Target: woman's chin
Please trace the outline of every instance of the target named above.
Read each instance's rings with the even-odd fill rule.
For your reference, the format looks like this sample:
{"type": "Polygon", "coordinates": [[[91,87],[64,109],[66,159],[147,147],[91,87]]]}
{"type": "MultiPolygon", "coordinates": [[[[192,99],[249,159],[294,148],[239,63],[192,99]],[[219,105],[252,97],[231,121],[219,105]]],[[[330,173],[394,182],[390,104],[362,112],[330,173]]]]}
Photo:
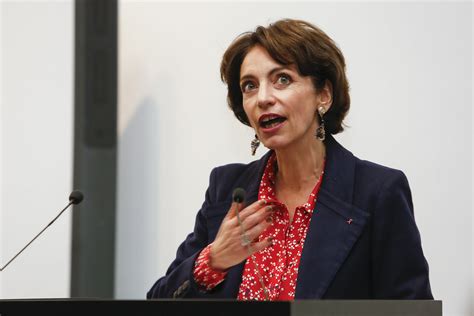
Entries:
{"type": "Polygon", "coordinates": [[[283,150],[289,146],[288,142],[276,141],[267,141],[269,142],[264,142],[263,145],[267,148],[275,151],[282,150],[283,150]]]}
{"type": "Polygon", "coordinates": [[[283,151],[291,149],[296,150],[300,148],[306,147],[317,140],[313,135],[306,137],[300,137],[296,138],[282,137],[279,134],[279,137],[273,137],[266,139],[261,140],[261,143],[267,148],[276,151],[283,151]]]}

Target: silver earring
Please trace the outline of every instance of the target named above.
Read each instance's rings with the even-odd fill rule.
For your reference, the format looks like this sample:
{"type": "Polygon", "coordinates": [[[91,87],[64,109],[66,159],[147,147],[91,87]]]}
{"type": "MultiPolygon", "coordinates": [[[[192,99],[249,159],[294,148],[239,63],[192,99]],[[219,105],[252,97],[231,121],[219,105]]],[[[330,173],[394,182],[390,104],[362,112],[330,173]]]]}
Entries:
{"type": "Polygon", "coordinates": [[[320,118],[320,122],[319,126],[316,130],[316,131],[315,135],[318,140],[323,141],[325,140],[325,124],[324,117],[323,117],[326,112],[325,108],[321,106],[318,109],[318,113],[320,118]]]}
{"type": "Polygon", "coordinates": [[[255,133],[255,137],[251,142],[251,152],[252,156],[254,156],[258,147],[259,147],[260,143],[260,142],[257,135],[255,133]]]}

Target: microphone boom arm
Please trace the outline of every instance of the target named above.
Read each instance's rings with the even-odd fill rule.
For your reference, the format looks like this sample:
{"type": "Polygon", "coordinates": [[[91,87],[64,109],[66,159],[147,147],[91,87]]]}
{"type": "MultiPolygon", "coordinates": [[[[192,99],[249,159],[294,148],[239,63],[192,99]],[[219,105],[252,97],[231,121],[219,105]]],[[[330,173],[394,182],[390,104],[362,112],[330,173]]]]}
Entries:
{"type": "Polygon", "coordinates": [[[45,227],[28,243],[1,268],[0,267],[0,272],[1,272],[13,261],[35,240],[50,226],[55,222],[70,205],[74,204],[78,204],[82,201],[83,197],[83,195],[79,190],[78,192],[77,190],[72,192],[69,198],[70,201],[65,208],[61,210],[59,214],[45,227]]]}

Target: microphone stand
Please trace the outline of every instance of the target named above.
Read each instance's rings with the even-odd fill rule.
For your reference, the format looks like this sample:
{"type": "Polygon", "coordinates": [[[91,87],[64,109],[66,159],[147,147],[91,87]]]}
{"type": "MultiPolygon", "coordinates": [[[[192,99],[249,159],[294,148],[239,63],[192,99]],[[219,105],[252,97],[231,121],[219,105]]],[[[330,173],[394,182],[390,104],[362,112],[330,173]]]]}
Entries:
{"type": "Polygon", "coordinates": [[[28,243],[1,268],[0,267],[0,272],[1,272],[13,261],[35,240],[50,226],[55,222],[70,205],[74,204],[78,204],[82,201],[83,197],[83,195],[79,190],[78,192],[77,190],[72,192],[69,198],[70,201],[65,208],[61,210],[59,214],[44,228],[28,243]]]}

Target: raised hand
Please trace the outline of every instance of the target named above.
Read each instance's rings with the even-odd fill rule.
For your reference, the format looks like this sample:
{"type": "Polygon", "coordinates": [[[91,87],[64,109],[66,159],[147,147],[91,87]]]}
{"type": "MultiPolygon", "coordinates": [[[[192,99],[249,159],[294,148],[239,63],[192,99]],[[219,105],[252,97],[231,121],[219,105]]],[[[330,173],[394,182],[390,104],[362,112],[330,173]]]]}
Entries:
{"type": "Polygon", "coordinates": [[[238,203],[234,202],[231,206],[222,223],[215,239],[211,246],[210,253],[211,268],[223,271],[241,262],[254,253],[259,251],[267,247],[272,244],[272,240],[269,238],[258,242],[258,238],[265,229],[270,226],[272,221],[273,207],[264,200],[259,200],[244,208],[242,203],[238,203]],[[240,227],[237,212],[239,212],[239,217],[244,230],[240,227]],[[246,246],[250,242],[249,247],[246,246]]]}

